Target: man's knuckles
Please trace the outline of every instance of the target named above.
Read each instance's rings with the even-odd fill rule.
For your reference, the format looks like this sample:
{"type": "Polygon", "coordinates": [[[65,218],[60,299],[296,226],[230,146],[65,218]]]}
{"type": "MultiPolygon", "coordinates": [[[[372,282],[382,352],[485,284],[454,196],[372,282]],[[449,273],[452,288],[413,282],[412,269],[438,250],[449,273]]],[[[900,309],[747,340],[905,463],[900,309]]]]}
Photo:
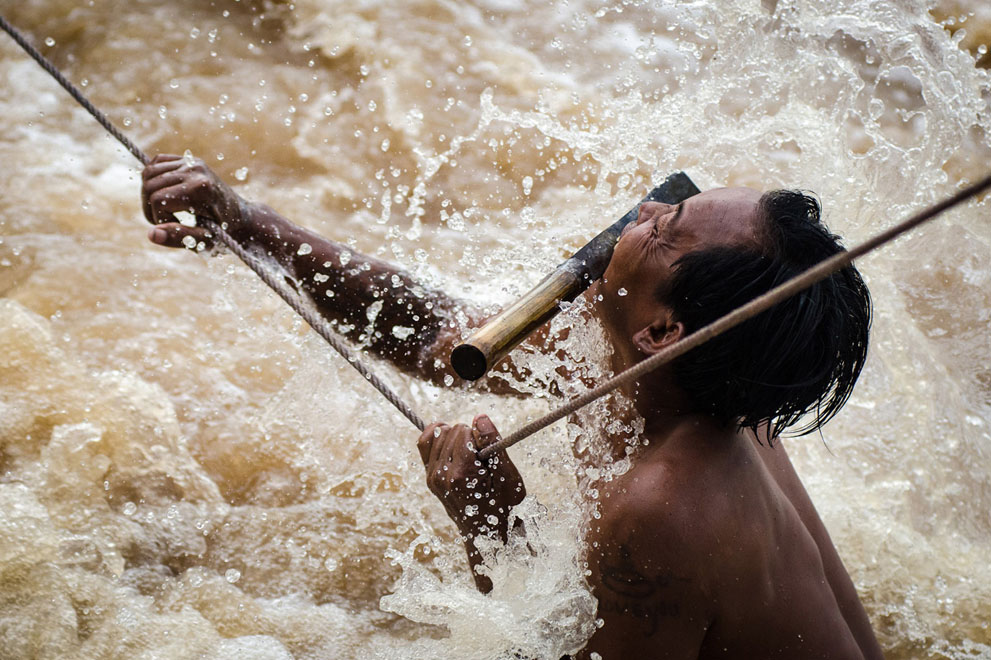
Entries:
{"type": "Polygon", "coordinates": [[[433,443],[439,441],[446,427],[445,424],[436,422],[427,426],[420,435],[417,441],[417,445],[423,464],[428,467],[429,458],[433,443]]]}

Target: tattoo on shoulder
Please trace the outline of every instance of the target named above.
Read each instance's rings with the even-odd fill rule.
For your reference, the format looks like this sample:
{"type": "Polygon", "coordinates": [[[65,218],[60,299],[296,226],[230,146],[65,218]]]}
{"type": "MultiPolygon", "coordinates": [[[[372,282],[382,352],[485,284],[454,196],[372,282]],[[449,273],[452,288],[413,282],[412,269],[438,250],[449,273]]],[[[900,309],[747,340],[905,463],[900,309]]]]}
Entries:
{"type": "Polygon", "coordinates": [[[689,583],[689,579],[679,577],[668,571],[648,575],[632,561],[629,549],[624,545],[620,545],[619,551],[602,560],[599,570],[603,592],[598,594],[600,613],[613,613],[630,615],[640,620],[647,636],[653,635],[657,629],[659,619],[678,616],[681,612],[680,603],[669,595],[665,595],[665,590],[673,586],[689,583]]]}

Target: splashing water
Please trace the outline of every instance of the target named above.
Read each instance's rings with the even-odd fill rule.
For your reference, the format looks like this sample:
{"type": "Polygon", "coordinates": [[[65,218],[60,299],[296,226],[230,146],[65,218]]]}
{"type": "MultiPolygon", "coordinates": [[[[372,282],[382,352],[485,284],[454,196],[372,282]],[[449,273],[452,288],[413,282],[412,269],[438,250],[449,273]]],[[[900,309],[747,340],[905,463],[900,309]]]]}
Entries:
{"type": "MultiPolygon", "coordinates": [[[[0,40],[2,130],[0,187],[0,646],[8,657],[323,658],[554,657],[580,646],[594,626],[594,601],[585,589],[579,535],[594,482],[626,469],[628,460],[606,457],[594,432],[563,423],[513,450],[532,494],[516,512],[527,522],[534,555],[518,543],[489,551],[494,594],[475,593],[454,528],[426,489],[414,446],[415,434],[232,259],[165,250],[144,242],[137,171],[129,157],[8,40],[0,40]]],[[[516,296],[675,169],[686,170],[700,186],[806,187],[821,195],[827,224],[853,244],[991,168],[991,83],[988,76],[991,12],[981,0],[820,1],[672,2],[574,0],[568,4],[506,1],[240,2],[221,10],[190,0],[163,6],[40,0],[4,9],[6,18],[47,44],[46,52],[148,151],[198,154],[246,196],[349,246],[401,264],[421,280],[495,309],[516,296]]],[[[792,440],[789,449],[857,585],[888,658],[991,658],[991,478],[991,229],[987,200],[949,214],[860,263],[876,302],[874,346],[855,397],[819,438],[792,440]]],[[[521,401],[429,386],[389,372],[389,379],[430,418],[461,421],[487,411],[504,432],[546,409],[548,385],[572,393],[578,386],[557,376],[558,357],[525,355],[533,398],[521,401]]],[[[571,308],[554,323],[573,326],[566,359],[594,380],[603,376],[603,337],[571,308]]],[[[614,419],[605,431],[637,437],[637,425],[614,419]]],[[[606,415],[602,402],[582,414],[588,420],[606,415]]],[[[409,336],[415,327],[377,328],[409,336]]]]}

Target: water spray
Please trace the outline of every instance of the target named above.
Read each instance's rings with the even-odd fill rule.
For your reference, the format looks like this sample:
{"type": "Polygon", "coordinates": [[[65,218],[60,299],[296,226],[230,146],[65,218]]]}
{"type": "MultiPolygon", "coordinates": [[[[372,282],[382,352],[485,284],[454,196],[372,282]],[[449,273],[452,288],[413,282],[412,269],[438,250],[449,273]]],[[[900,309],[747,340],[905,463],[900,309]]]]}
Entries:
{"type": "MultiPolygon", "coordinates": [[[[483,459],[520,441],[615,389],[672,360],[847,266],[854,260],[952,208],[991,189],[991,174],[857,246],[827,259],[684,338],[678,342],[528,424],[479,452],[483,459]]],[[[637,218],[638,205],[566,261],[522,299],[493,319],[452,353],[452,366],[465,378],[478,378],[534,330],[556,313],[560,301],[573,299],[604,272],[622,227],[637,218]]],[[[322,317],[229,236],[222,226],[204,217],[204,224],[274,290],[416,427],[422,430],[426,424],[405,402],[367,368],[322,317]]],[[[18,31],[0,15],[0,27],[49,73],[100,123],[140,161],[146,165],[148,156],[129,140],[18,31]]],[[[643,201],[679,202],[700,192],[684,173],[676,173],[646,196],[643,201]]]]}

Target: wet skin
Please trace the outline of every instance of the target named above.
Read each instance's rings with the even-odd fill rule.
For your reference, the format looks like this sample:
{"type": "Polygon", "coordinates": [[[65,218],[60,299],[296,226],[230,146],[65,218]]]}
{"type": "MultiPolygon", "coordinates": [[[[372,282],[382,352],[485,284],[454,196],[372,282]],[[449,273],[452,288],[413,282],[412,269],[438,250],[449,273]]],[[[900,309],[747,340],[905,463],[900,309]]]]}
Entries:
{"type": "MultiPolygon", "coordinates": [[[[713,419],[692,411],[671,372],[662,366],[627,392],[645,421],[647,445],[634,454],[631,470],[615,480],[598,485],[601,516],[587,533],[589,579],[603,624],[577,657],[630,658],[881,658],[881,652],[853,585],[782,444],[717,425],[713,419]]],[[[403,343],[386,337],[371,342],[371,349],[419,377],[440,381],[447,373],[447,356],[458,334],[452,318],[457,309],[478,322],[480,314],[439,292],[419,288],[408,275],[386,263],[355,254],[346,268],[339,263],[344,247],[293,225],[269,208],[242,201],[201,162],[187,163],[177,156],[161,156],[145,169],[143,195],[153,243],[178,247],[186,235],[208,242],[201,229],[177,225],[170,213],[188,209],[226,223],[236,240],[266,252],[289,272],[328,318],[351,325],[373,300],[382,300],[386,322],[424,329],[403,343]],[[313,283],[315,275],[329,276],[338,293],[329,299],[313,283]],[[313,246],[311,255],[297,255],[303,241],[313,246]],[[388,286],[398,276],[401,287],[388,286]]],[[[718,245],[761,246],[756,208],[760,193],[746,189],[722,189],[705,192],[679,205],[643,204],[638,221],[625,230],[603,279],[586,293],[613,346],[615,369],[635,364],[681,338],[686,331],[669,308],[657,302],[652,292],[671,275],[672,264],[689,250],[718,245]]],[[[477,416],[472,426],[432,424],[417,441],[429,485],[463,535],[477,587],[487,592],[492,584],[474,570],[480,561],[473,542],[480,534],[506,540],[508,511],[526,495],[522,477],[504,452],[488,465],[477,466],[475,450],[499,438],[489,417],[477,416]],[[473,517],[464,514],[466,504],[483,508],[473,517]]],[[[616,438],[614,451],[623,452],[626,438],[616,438]]],[[[498,392],[501,380],[487,385],[498,392]]]]}

